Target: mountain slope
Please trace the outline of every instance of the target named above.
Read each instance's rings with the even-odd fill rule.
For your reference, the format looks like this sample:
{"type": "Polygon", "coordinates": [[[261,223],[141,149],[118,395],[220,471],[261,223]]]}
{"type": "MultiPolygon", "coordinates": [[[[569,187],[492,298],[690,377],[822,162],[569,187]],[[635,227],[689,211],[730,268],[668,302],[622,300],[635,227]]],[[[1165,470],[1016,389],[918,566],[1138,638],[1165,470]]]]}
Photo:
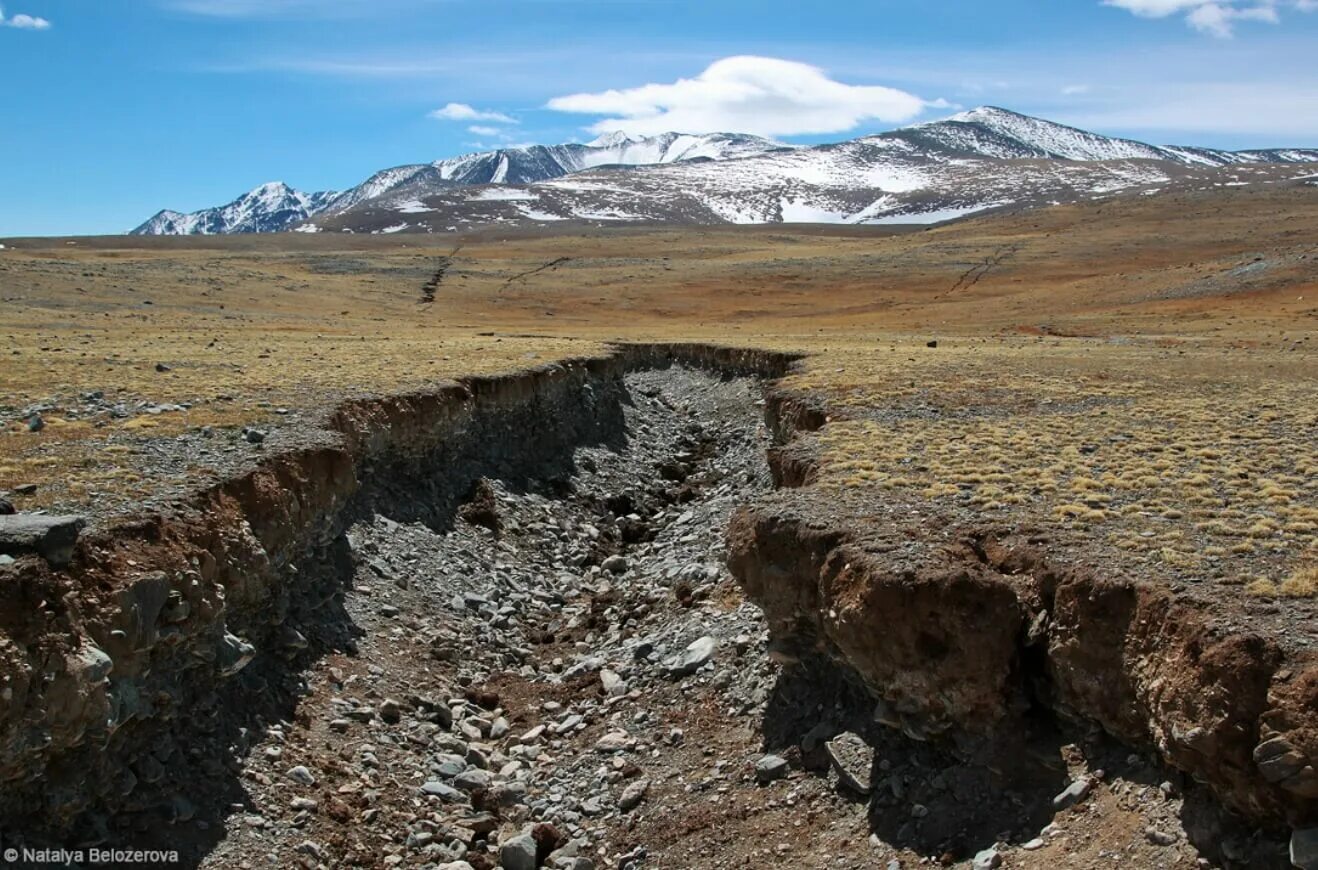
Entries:
{"type": "Polygon", "coordinates": [[[1105,136],[995,107],[982,107],[943,119],[834,144],[795,148],[758,137],[727,134],[693,136],[671,133],[640,139],[615,132],[589,143],[502,149],[385,170],[343,193],[303,195],[280,185],[267,216],[244,204],[269,185],[226,207],[188,215],[163,211],[136,232],[257,232],[291,228],[362,232],[436,232],[483,225],[571,220],[596,222],[636,220],[690,223],[835,222],[933,222],[1001,206],[1071,202],[1131,189],[1155,190],[1168,185],[1234,185],[1286,175],[1285,165],[1318,163],[1318,149],[1279,149],[1233,152],[1197,147],[1167,147],[1105,136]]]}
{"type": "Polygon", "coordinates": [[[601,166],[628,166],[671,163],[681,161],[731,159],[791,147],[762,137],[737,134],[712,134],[695,136],[673,133],[641,138],[615,132],[587,144],[539,145],[475,153],[431,163],[400,166],[378,172],[360,184],[345,191],[303,194],[278,181],[263,185],[227,205],[185,214],[165,209],[130,232],[139,235],[167,235],[274,232],[290,229],[315,214],[339,214],[357,205],[407,186],[424,185],[427,190],[485,184],[527,184],[601,166]]]}
{"type": "Polygon", "coordinates": [[[302,193],[281,182],[271,182],[258,187],[226,205],[186,214],[164,209],[130,233],[137,235],[180,235],[277,232],[288,229],[318,213],[336,196],[336,192],[302,193]]]}

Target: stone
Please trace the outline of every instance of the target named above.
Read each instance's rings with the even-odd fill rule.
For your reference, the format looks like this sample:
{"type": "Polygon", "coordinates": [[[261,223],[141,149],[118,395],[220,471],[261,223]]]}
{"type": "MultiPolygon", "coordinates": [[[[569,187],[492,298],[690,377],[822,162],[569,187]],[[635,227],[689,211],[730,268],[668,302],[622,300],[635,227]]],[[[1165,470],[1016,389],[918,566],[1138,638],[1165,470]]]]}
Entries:
{"type": "Polygon", "coordinates": [[[537,844],[532,834],[526,833],[514,837],[502,843],[500,847],[500,867],[504,870],[536,870],[537,864],[537,844]]]}
{"type": "Polygon", "coordinates": [[[27,424],[29,432],[35,433],[43,430],[45,426],[44,420],[40,413],[34,413],[28,420],[27,424]]]}
{"type": "Polygon", "coordinates": [[[464,794],[460,791],[448,785],[437,780],[429,780],[420,787],[420,791],[424,794],[438,797],[447,802],[458,802],[466,800],[464,794]]]}
{"type": "Polygon", "coordinates": [[[55,516],[24,514],[0,515],[0,552],[12,556],[35,552],[56,568],[66,566],[72,557],[79,536],[85,524],[84,517],[68,515],[55,516]]]}
{"type": "Polygon", "coordinates": [[[222,677],[229,677],[239,672],[255,657],[256,651],[254,647],[236,635],[226,632],[221,641],[216,657],[216,664],[222,677]]]}
{"type": "Polygon", "coordinates": [[[308,786],[314,785],[316,781],[314,776],[307,767],[299,765],[291,768],[286,772],[286,776],[290,779],[301,784],[308,786]]]}
{"type": "Polygon", "coordinates": [[[1178,839],[1174,834],[1166,832],[1153,828],[1148,828],[1145,832],[1146,838],[1151,844],[1164,847],[1174,845],[1178,839]]]}
{"type": "Polygon", "coordinates": [[[601,565],[603,569],[615,574],[620,574],[625,573],[628,567],[627,561],[624,556],[614,555],[605,559],[601,565]]]}
{"type": "Polygon", "coordinates": [[[248,428],[243,430],[243,437],[249,443],[254,445],[263,443],[266,439],[266,433],[258,429],[248,428]]]}
{"type": "Polygon", "coordinates": [[[379,706],[379,713],[380,717],[384,722],[393,724],[398,723],[401,719],[402,708],[399,702],[393,699],[386,698],[379,706]]]}
{"type": "Polygon", "coordinates": [[[606,668],[600,670],[600,676],[602,687],[606,696],[611,697],[620,697],[627,694],[629,687],[623,678],[615,671],[606,668]]]}
{"type": "Polygon", "coordinates": [[[765,755],[755,763],[755,776],[758,782],[765,784],[778,780],[787,775],[789,768],[789,764],[786,759],[776,755],[765,755]]]}
{"type": "Polygon", "coordinates": [[[16,509],[11,502],[4,498],[0,498],[0,515],[12,515],[16,513],[16,509]]]}
{"type": "Polygon", "coordinates": [[[524,745],[538,742],[543,736],[547,730],[545,725],[541,724],[534,727],[525,732],[518,738],[518,742],[524,745]]]}
{"type": "Polygon", "coordinates": [[[992,870],[1002,865],[1002,858],[994,846],[990,848],[982,850],[975,855],[972,861],[972,866],[973,870],[992,870]]]}
{"type": "Polygon", "coordinates": [[[313,811],[317,809],[318,803],[314,799],[299,796],[293,798],[290,802],[290,808],[299,811],[313,811]]]}
{"type": "Polygon", "coordinates": [[[624,731],[613,731],[604,735],[595,742],[595,751],[607,754],[628,750],[635,745],[635,740],[624,731]]]}
{"type": "Polygon", "coordinates": [[[649,779],[640,779],[628,785],[623,791],[619,800],[619,806],[624,811],[630,811],[639,805],[647,795],[650,784],[649,779]]]}
{"type": "Polygon", "coordinates": [[[1301,870],[1318,870],[1318,827],[1293,830],[1289,850],[1289,856],[1292,864],[1301,870]]]}
{"type": "Polygon", "coordinates": [[[488,788],[493,780],[493,776],[487,771],[476,768],[465,771],[453,778],[453,785],[461,790],[470,792],[479,789],[488,788]]]}
{"type": "Polygon", "coordinates": [[[1083,801],[1091,792],[1093,785],[1093,781],[1086,777],[1074,781],[1053,799],[1053,806],[1055,810],[1063,810],[1071,807],[1083,801]]]}
{"type": "Polygon", "coordinates": [[[681,677],[693,673],[709,661],[717,647],[717,641],[714,637],[706,635],[690,643],[682,653],[673,658],[668,665],[668,674],[673,677],[681,677]]]}
{"type": "Polygon", "coordinates": [[[874,760],[874,751],[860,736],[852,732],[845,732],[825,743],[825,749],[832,767],[838,774],[840,782],[846,788],[862,796],[868,795],[872,790],[871,774],[874,760]]]}

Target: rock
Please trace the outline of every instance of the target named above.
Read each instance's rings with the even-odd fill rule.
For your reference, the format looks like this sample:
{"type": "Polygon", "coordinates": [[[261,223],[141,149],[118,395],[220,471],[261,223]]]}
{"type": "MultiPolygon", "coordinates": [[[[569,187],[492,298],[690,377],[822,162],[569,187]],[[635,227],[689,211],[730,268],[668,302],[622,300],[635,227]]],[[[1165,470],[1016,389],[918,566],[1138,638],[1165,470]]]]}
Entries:
{"type": "Polygon", "coordinates": [[[37,553],[54,567],[65,567],[72,557],[77,540],[86,520],[79,516],[55,516],[20,514],[0,515],[0,553],[15,556],[27,553],[37,553]]]}
{"type": "Polygon", "coordinates": [[[619,806],[624,811],[630,811],[639,805],[647,795],[650,784],[649,779],[640,779],[628,785],[623,791],[619,800],[619,806]]]}
{"type": "Polygon", "coordinates": [[[155,371],[159,373],[165,373],[170,371],[173,369],[169,365],[162,363],[157,363],[155,366],[155,371]]]}
{"type": "Polygon", "coordinates": [[[825,749],[831,764],[838,774],[841,784],[850,790],[862,796],[870,794],[872,787],[871,775],[874,759],[874,751],[860,736],[852,732],[846,732],[825,743],[825,749]]]}
{"type": "Polygon", "coordinates": [[[614,555],[605,559],[601,565],[603,569],[615,574],[620,574],[625,573],[628,567],[627,561],[624,556],[614,555]]]}
{"type": "Polygon", "coordinates": [[[979,852],[975,855],[972,861],[972,866],[973,870],[991,870],[998,867],[1002,864],[1002,858],[994,846],[979,852]]]}
{"type": "Polygon", "coordinates": [[[290,802],[290,808],[297,811],[312,811],[316,810],[318,806],[318,802],[313,799],[299,796],[293,798],[290,802]]]}
{"type": "Polygon", "coordinates": [[[1086,777],[1074,781],[1053,799],[1053,806],[1055,810],[1062,810],[1072,807],[1085,799],[1093,788],[1093,781],[1086,777]]]}
{"type": "Polygon", "coordinates": [[[613,731],[604,735],[596,741],[595,748],[597,752],[609,754],[627,750],[635,746],[635,740],[625,732],[619,731],[613,731]]]}
{"type": "Polygon", "coordinates": [[[465,801],[465,795],[460,791],[448,785],[437,780],[430,780],[423,784],[419,789],[423,794],[436,796],[447,802],[458,802],[465,801]]]}
{"type": "Polygon", "coordinates": [[[387,723],[398,723],[401,719],[402,710],[399,702],[393,699],[386,698],[379,706],[379,714],[381,719],[387,723]]]}
{"type": "Polygon", "coordinates": [[[458,860],[439,864],[437,870],[474,870],[474,866],[463,860],[458,860]]]}
{"type": "Polygon", "coordinates": [[[0,498],[0,516],[8,515],[12,515],[16,513],[16,510],[11,502],[4,498],[0,498]]]}
{"type": "Polygon", "coordinates": [[[226,632],[223,637],[216,656],[216,664],[222,677],[229,677],[241,671],[255,656],[256,651],[254,647],[236,635],[226,632]]]}
{"type": "Polygon", "coordinates": [[[926,348],[937,348],[938,344],[937,340],[931,340],[926,343],[926,348]]]}
{"type": "Polygon", "coordinates": [[[14,492],[19,495],[27,496],[36,494],[38,487],[36,483],[26,483],[14,487],[14,492]]]}
{"type": "Polygon", "coordinates": [[[541,724],[534,727],[525,732],[518,738],[518,742],[524,745],[538,742],[543,736],[547,730],[545,725],[541,724]]]}
{"type": "Polygon", "coordinates": [[[286,776],[290,779],[303,785],[310,786],[314,785],[316,781],[314,776],[307,767],[299,765],[291,768],[286,772],[286,776]]]}
{"type": "Polygon", "coordinates": [[[609,697],[620,697],[627,694],[629,688],[627,684],[619,674],[612,670],[605,668],[600,671],[600,676],[601,682],[605,695],[609,697]]]}
{"type": "Polygon", "coordinates": [[[502,843],[500,847],[500,867],[504,870],[536,870],[537,864],[537,844],[533,836],[528,832],[514,837],[502,843]]]}
{"type": "Polygon", "coordinates": [[[1318,870],[1318,827],[1294,830],[1291,838],[1289,851],[1291,863],[1302,870],[1318,870]]]}
{"type": "Polygon", "coordinates": [[[717,646],[717,641],[714,637],[706,635],[689,644],[682,653],[670,660],[668,667],[669,676],[676,677],[685,676],[695,672],[711,658],[717,646]]]}
{"type": "Polygon", "coordinates": [[[776,755],[765,755],[755,763],[755,775],[758,782],[766,784],[782,778],[788,774],[789,764],[786,759],[776,755]]]}
{"type": "Polygon", "coordinates": [[[464,772],[454,777],[453,782],[454,786],[461,790],[470,792],[479,789],[489,788],[494,776],[487,771],[476,768],[464,772]]]}
{"type": "Polygon", "coordinates": [[[266,439],[266,433],[262,430],[251,428],[245,428],[242,433],[245,440],[249,443],[254,445],[263,443],[266,439]]]}
{"type": "Polygon", "coordinates": [[[1145,832],[1146,839],[1153,845],[1162,846],[1170,846],[1175,844],[1177,839],[1174,834],[1166,832],[1153,828],[1148,828],[1145,832]]]}
{"type": "Polygon", "coordinates": [[[38,413],[34,413],[27,421],[28,430],[33,433],[40,432],[46,426],[43,417],[38,413]]]}

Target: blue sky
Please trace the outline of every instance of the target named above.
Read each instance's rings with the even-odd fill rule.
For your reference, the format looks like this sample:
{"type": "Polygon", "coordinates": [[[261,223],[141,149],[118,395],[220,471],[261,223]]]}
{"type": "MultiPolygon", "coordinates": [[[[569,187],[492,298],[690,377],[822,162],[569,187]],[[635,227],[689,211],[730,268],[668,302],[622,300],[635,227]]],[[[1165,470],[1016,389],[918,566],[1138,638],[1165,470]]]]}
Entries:
{"type": "Polygon", "coordinates": [[[860,2],[745,0],[0,0],[0,236],[120,232],[165,207],[186,210],[222,203],[266,180],[282,180],[302,190],[343,188],[386,166],[430,160],[505,143],[587,140],[609,125],[644,132],[665,126],[751,129],[794,142],[835,141],[990,103],[1104,132],[1159,142],[1241,147],[1318,143],[1318,0],[864,0],[860,2]],[[768,90],[753,112],[735,98],[742,85],[768,90]]]}

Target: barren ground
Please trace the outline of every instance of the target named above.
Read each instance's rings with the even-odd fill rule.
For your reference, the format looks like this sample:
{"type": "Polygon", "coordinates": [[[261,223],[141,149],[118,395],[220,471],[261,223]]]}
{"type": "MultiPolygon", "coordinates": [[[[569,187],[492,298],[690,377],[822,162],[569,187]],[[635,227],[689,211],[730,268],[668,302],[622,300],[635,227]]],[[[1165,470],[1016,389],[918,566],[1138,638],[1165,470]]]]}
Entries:
{"type": "MultiPolygon", "coordinates": [[[[1229,627],[1262,633],[1304,663],[1318,652],[1318,189],[1250,189],[1133,198],[998,216],[913,232],[795,228],[672,230],[658,228],[421,238],[307,236],[165,239],[6,240],[0,255],[0,492],[20,510],[81,513],[99,530],[148,510],[168,511],[196,487],[235,475],[284,450],[326,444],[323,418],[346,398],[424,391],[451,377],[501,373],[605,352],[612,342],[702,342],[805,354],[778,389],[816,401],[826,420],[791,447],[811,455],[810,493],[883,534],[934,546],[940,529],[976,524],[1034,530],[1068,561],[1153,585],[1217,612],[1229,627]]],[[[725,709],[718,674],[772,684],[756,612],[726,575],[714,574],[694,611],[753,635],[757,663],[702,672],[689,686],[633,675],[661,729],[588,688],[568,686],[558,703],[584,705],[588,722],[549,754],[573,758],[620,721],[662,740],[675,727],[686,734],[634,759],[655,784],[637,815],[603,813],[595,859],[613,867],[644,846],[657,866],[715,866],[734,861],[834,867],[943,857],[935,838],[875,819],[794,758],[789,780],[759,788],[749,767],[770,744],[761,716],[768,697],[750,701],[757,714],[725,709]]],[[[556,715],[535,678],[510,669],[438,670],[432,691],[421,693],[397,650],[421,629],[406,625],[382,645],[381,616],[352,594],[347,608],[368,632],[355,656],[336,649],[310,671],[301,715],[270,739],[267,721],[245,756],[248,809],[228,816],[232,836],[197,853],[217,865],[286,866],[285,860],[373,865],[388,853],[421,864],[413,845],[340,842],[364,802],[327,829],[323,809],[311,828],[324,851],[293,851],[306,836],[284,816],[289,796],[264,751],[287,738],[324,764],[363,751],[324,723],[350,679],[381,683],[361,700],[371,706],[395,694],[461,692],[459,678],[500,683],[501,709],[517,734],[556,715]],[[263,801],[274,826],[245,821],[263,801]]],[[[1026,786],[965,792],[1017,802],[1000,834],[1007,866],[1183,866],[1232,860],[1207,848],[1155,759],[1078,730],[1039,735],[1041,793],[1103,765],[1106,777],[1091,801],[1058,817],[1058,835],[1024,849],[1041,825],[1026,786]],[[1160,848],[1149,830],[1169,831],[1176,845],[1160,848]]],[[[404,838],[419,831],[412,784],[382,804],[404,838]]],[[[666,626],[692,612],[659,583],[655,607],[666,626]]],[[[939,769],[911,743],[890,747],[899,765],[939,769]]],[[[994,842],[948,835],[950,861],[994,842]]],[[[340,777],[379,791],[376,775],[353,769],[340,777]]],[[[433,605],[414,589],[403,596],[428,620],[433,605]]],[[[586,577],[585,601],[603,596],[599,571],[586,577]]],[[[562,651],[568,662],[592,648],[583,635],[562,651]]],[[[554,655],[537,654],[537,668],[551,674],[554,655]]],[[[732,502],[709,510],[722,525],[732,502]]]]}

